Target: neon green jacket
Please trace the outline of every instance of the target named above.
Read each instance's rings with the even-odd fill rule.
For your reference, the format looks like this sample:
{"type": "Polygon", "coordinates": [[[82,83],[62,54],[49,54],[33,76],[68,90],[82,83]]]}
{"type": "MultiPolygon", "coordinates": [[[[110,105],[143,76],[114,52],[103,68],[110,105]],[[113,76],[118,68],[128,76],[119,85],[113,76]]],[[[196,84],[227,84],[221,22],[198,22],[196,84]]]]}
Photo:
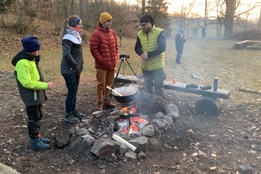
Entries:
{"type": "MultiPolygon", "coordinates": [[[[137,33],[138,37],[140,40],[142,46],[142,50],[146,52],[149,52],[154,50],[158,47],[158,43],[157,41],[158,37],[162,31],[165,31],[162,29],[157,27],[153,27],[151,31],[148,33],[147,34],[142,31],[142,30],[137,33]]],[[[143,59],[142,63],[142,69],[148,71],[163,69],[165,67],[164,56],[164,52],[154,57],[148,59],[144,61],[143,59]]]]}
{"type": "Polygon", "coordinates": [[[48,88],[48,84],[42,80],[40,74],[41,74],[40,70],[37,68],[35,60],[38,58],[28,54],[21,51],[13,58],[12,63],[15,67],[15,74],[17,82],[19,92],[22,99],[26,106],[30,106],[42,104],[45,98],[44,91],[48,88]]]}

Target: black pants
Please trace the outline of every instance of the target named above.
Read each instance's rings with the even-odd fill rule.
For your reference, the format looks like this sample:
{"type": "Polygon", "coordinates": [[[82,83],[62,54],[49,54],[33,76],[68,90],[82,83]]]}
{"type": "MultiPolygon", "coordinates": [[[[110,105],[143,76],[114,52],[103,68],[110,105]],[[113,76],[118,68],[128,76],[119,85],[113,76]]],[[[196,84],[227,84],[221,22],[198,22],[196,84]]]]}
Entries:
{"type": "Polygon", "coordinates": [[[176,63],[181,63],[181,56],[183,52],[183,47],[178,47],[180,48],[176,48],[177,53],[176,58],[176,63]]]}
{"type": "Polygon", "coordinates": [[[27,106],[26,109],[27,114],[28,118],[28,133],[29,137],[33,138],[37,138],[40,133],[40,129],[41,123],[40,125],[43,116],[42,109],[41,111],[42,104],[38,105],[32,106],[27,106]]]}
{"type": "Polygon", "coordinates": [[[66,98],[65,104],[66,108],[66,113],[68,113],[72,112],[76,110],[76,100],[78,89],[80,79],[80,75],[63,74],[62,74],[65,80],[68,92],[66,98]]]}

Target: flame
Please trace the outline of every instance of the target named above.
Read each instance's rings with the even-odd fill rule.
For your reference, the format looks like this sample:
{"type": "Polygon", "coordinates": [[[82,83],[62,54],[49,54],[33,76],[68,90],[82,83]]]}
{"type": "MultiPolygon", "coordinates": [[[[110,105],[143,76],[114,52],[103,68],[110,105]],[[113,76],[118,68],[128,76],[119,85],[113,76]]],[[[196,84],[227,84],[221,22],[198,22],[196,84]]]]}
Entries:
{"type": "Polygon", "coordinates": [[[135,114],[137,112],[137,108],[132,106],[128,106],[130,107],[124,107],[119,110],[123,113],[135,114]]]}
{"type": "Polygon", "coordinates": [[[128,111],[128,107],[123,107],[122,109],[121,107],[121,112],[127,112],[128,111]]]}

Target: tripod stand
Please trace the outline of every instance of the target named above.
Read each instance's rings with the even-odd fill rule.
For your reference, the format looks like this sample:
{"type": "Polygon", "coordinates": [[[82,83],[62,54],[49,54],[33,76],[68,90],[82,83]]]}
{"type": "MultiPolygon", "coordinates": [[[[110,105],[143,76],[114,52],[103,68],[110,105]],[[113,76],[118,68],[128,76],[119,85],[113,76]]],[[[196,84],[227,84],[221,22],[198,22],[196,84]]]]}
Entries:
{"type": "MultiPolygon", "coordinates": [[[[118,69],[115,77],[112,84],[112,89],[114,85],[115,87],[115,83],[119,75],[121,68],[123,68],[123,73],[125,76],[126,71],[125,73],[125,69],[126,65],[128,65],[132,72],[135,76],[136,78],[137,76],[130,64],[128,60],[130,57],[131,56],[124,54],[122,54],[118,57],[120,58],[120,62],[119,67],[118,69]]],[[[112,94],[111,92],[113,91],[110,91],[110,97],[108,102],[110,103],[112,98],[112,94]]],[[[137,79],[139,80],[138,77],[137,79]]]]}
{"type": "Polygon", "coordinates": [[[126,71],[125,73],[125,68],[126,62],[127,64],[135,76],[136,78],[137,76],[130,64],[128,60],[130,57],[131,56],[123,54],[121,55],[120,56],[120,61],[121,59],[120,63],[119,68],[118,68],[116,76],[113,83],[113,85],[115,81],[118,77],[121,67],[123,66],[123,73],[125,76],[126,71]]]}

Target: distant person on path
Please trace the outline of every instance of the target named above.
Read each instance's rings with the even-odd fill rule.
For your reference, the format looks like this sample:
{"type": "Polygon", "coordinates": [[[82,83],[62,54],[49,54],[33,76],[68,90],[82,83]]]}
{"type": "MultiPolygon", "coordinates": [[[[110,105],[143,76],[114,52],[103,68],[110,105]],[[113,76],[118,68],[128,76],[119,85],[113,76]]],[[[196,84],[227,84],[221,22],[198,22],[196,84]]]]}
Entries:
{"type": "Polygon", "coordinates": [[[152,17],[148,15],[145,15],[140,18],[140,25],[142,29],[137,34],[137,38],[135,47],[135,51],[140,57],[142,61],[142,69],[144,80],[144,86],[145,90],[150,93],[154,93],[160,96],[165,97],[163,91],[163,82],[166,78],[166,75],[164,69],[165,66],[164,53],[166,49],[166,39],[164,30],[155,26],[154,21],[152,17]]]}
{"type": "Polygon", "coordinates": [[[15,66],[15,70],[14,70],[20,96],[26,107],[26,112],[28,117],[27,124],[28,130],[28,134],[31,139],[30,146],[31,144],[31,149],[36,150],[47,150],[50,146],[49,144],[50,140],[46,138],[41,137],[40,133],[41,121],[43,116],[42,109],[42,104],[47,98],[45,94],[45,90],[54,87],[54,84],[51,82],[44,82],[43,76],[39,67],[39,62],[41,58],[39,50],[41,46],[40,42],[37,37],[33,36],[25,36],[21,41],[23,46],[23,50],[18,53],[12,60],[12,65],[15,66]]]}
{"type": "Polygon", "coordinates": [[[115,31],[111,29],[112,21],[112,17],[108,12],[104,12],[100,14],[99,22],[96,26],[95,31],[91,34],[90,43],[90,49],[91,53],[95,60],[96,76],[97,84],[96,88],[97,98],[97,109],[100,110],[108,108],[114,108],[116,105],[109,101],[109,97],[110,91],[105,87],[112,85],[114,79],[114,75],[118,60],[118,44],[117,35],[115,31]]]}
{"type": "Polygon", "coordinates": [[[181,64],[181,56],[183,52],[184,44],[186,41],[185,37],[184,36],[184,31],[181,29],[179,29],[177,34],[175,36],[175,44],[177,53],[176,58],[176,64],[181,64]]]}
{"type": "Polygon", "coordinates": [[[64,29],[62,37],[62,58],[60,70],[63,77],[66,83],[67,90],[67,94],[65,102],[66,114],[65,112],[64,121],[67,123],[74,124],[80,122],[80,120],[87,115],[81,113],[77,111],[76,105],[78,88],[80,79],[80,75],[83,69],[83,64],[84,64],[82,52],[82,40],[80,34],[83,27],[81,17],[74,15],[67,19],[64,23],[64,29]]]}

